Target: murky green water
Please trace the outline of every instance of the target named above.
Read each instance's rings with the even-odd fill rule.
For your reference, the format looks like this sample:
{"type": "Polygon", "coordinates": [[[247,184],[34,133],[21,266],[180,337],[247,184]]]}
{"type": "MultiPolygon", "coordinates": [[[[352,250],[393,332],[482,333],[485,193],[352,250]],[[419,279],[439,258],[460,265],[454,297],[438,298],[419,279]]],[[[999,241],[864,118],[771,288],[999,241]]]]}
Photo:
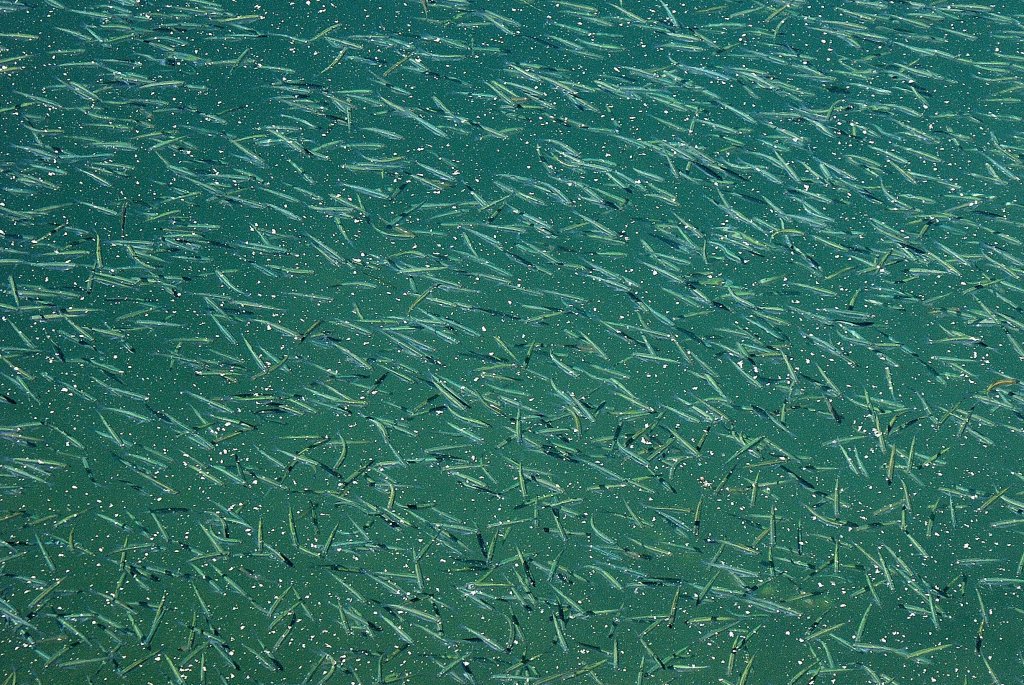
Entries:
{"type": "Polygon", "coordinates": [[[1023,6],[909,2],[757,2],[438,0],[369,3],[79,2],[3,0],[0,6],[0,536],[0,663],[2,683],[731,683],[1019,683],[1024,675],[1022,418],[1024,245],[1021,227],[1023,6]]]}

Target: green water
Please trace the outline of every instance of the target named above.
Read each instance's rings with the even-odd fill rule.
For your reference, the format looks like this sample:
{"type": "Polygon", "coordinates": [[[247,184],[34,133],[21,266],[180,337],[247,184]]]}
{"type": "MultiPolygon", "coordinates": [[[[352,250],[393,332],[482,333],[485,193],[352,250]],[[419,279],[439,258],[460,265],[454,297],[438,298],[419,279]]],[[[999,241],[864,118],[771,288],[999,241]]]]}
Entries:
{"type": "Polygon", "coordinates": [[[1024,7],[1018,4],[603,1],[438,0],[370,3],[0,2],[0,683],[731,683],[1020,683],[1024,675],[1022,418],[1024,253],[1020,201],[1024,7]]]}

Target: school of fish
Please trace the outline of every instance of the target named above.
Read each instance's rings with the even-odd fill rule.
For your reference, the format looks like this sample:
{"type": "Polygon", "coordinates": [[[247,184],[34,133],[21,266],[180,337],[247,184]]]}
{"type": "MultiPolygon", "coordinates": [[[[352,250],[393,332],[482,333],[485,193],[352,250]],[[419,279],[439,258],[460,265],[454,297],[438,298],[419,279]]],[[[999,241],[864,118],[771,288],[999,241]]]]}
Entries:
{"type": "Polygon", "coordinates": [[[0,684],[57,683],[454,683],[994,684],[1024,683],[1024,395],[1024,211],[1024,4],[904,0],[707,0],[391,0],[253,4],[223,0],[0,0],[0,684]]]}

